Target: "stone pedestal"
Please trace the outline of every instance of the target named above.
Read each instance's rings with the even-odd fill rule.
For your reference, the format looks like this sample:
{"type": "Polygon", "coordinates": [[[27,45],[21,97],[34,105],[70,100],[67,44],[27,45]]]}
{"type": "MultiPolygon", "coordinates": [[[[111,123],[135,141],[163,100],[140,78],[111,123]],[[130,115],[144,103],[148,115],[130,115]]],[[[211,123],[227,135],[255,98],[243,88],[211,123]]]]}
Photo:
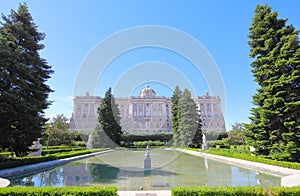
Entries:
{"type": "Polygon", "coordinates": [[[150,174],[151,172],[151,160],[149,150],[149,146],[147,145],[145,156],[144,163],[144,168],[145,174],[150,174]]]}
{"type": "Polygon", "coordinates": [[[202,144],[202,150],[208,150],[208,145],[206,144],[202,144]]]}

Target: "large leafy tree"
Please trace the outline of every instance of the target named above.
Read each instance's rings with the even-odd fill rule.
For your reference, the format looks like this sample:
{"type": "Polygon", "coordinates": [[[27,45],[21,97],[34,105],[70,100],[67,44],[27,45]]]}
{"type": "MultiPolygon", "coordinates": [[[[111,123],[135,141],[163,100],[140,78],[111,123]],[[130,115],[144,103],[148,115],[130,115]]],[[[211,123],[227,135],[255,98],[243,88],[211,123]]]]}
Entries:
{"type": "Polygon", "coordinates": [[[271,7],[264,5],[257,5],[250,29],[249,35],[250,57],[255,59],[251,64],[253,75],[259,86],[256,93],[253,97],[254,108],[252,108],[250,117],[251,123],[246,126],[248,139],[255,146],[257,154],[269,155],[277,159],[281,160],[300,161],[300,81],[300,55],[298,31],[291,25],[286,25],[287,19],[278,19],[278,12],[272,12],[271,7]]]}
{"type": "Polygon", "coordinates": [[[180,114],[181,116],[180,110],[180,106],[179,99],[180,99],[182,95],[182,91],[180,90],[179,86],[176,86],[173,92],[173,94],[171,98],[172,105],[172,109],[171,114],[172,112],[172,123],[173,139],[173,143],[176,147],[177,146],[179,141],[178,134],[178,130],[180,119],[180,114]]]}
{"type": "Polygon", "coordinates": [[[79,133],[76,131],[69,132],[69,119],[65,116],[63,114],[59,114],[52,118],[51,122],[47,124],[45,132],[46,138],[47,141],[45,142],[47,146],[50,145],[50,146],[67,145],[75,145],[75,141],[81,141],[79,133]]]}
{"type": "Polygon", "coordinates": [[[35,24],[26,4],[20,4],[18,11],[12,10],[9,16],[2,15],[2,20],[0,28],[0,118],[0,135],[2,136],[0,140],[0,147],[5,148],[10,148],[18,155],[25,154],[29,145],[38,138],[41,137],[46,120],[44,116],[44,110],[51,104],[48,100],[48,95],[52,91],[46,83],[53,71],[44,58],[40,58],[39,51],[45,47],[40,43],[46,36],[42,33],[38,32],[37,25],[35,24]]]}
{"type": "Polygon", "coordinates": [[[180,109],[180,119],[178,128],[177,132],[178,136],[177,135],[178,139],[177,144],[182,147],[187,147],[192,144],[192,141],[198,128],[199,119],[199,115],[197,111],[197,107],[194,101],[191,97],[191,93],[186,89],[185,89],[182,94],[181,98],[179,99],[180,109]]]}
{"type": "Polygon", "coordinates": [[[93,138],[93,143],[94,147],[97,146],[104,146],[100,144],[108,143],[106,144],[108,145],[113,144],[109,141],[105,140],[109,139],[115,144],[119,145],[121,140],[122,132],[121,127],[119,123],[120,122],[119,111],[116,103],[115,103],[111,88],[109,88],[106,92],[104,97],[101,101],[101,104],[98,109],[98,119],[99,123],[95,130],[94,129],[93,138]],[[107,136],[108,138],[105,137],[107,136]]]}

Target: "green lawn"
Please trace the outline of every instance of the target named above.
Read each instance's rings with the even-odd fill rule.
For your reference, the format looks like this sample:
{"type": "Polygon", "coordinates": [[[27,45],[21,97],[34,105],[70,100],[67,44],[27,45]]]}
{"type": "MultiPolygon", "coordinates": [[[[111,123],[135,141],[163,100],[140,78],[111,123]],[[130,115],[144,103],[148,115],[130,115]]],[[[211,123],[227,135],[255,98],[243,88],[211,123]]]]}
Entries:
{"type": "Polygon", "coordinates": [[[300,170],[300,163],[293,162],[279,161],[270,159],[266,157],[259,156],[255,156],[251,155],[249,151],[241,149],[241,148],[222,149],[212,148],[206,151],[198,149],[188,148],[188,150],[190,150],[198,152],[202,152],[210,154],[218,155],[227,157],[245,160],[256,162],[263,163],[271,165],[279,166],[287,168],[296,169],[300,170]]]}

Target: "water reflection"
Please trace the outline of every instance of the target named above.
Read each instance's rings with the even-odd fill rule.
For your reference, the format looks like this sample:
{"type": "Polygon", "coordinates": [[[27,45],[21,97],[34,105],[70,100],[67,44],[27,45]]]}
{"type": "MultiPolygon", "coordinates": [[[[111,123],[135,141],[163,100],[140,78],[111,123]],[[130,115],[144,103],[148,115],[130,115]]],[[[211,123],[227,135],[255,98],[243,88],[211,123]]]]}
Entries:
{"type": "Polygon", "coordinates": [[[214,161],[185,154],[178,155],[171,151],[153,152],[152,161],[153,165],[157,166],[148,174],[143,171],[143,153],[135,153],[134,155],[139,157],[137,159],[131,154],[126,154],[130,152],[117,151],[102,156],[85,159],[70,163],[66,165],[25,177],[10,180],[12,185],[33,186],[78,186],[101,185],[110,185],[118,187],[119,190],[139,190],[140,186],[143,186],[144,190],[153,189],[151,190],[169,189],[173,186],[207,186],[211,187],[218,186],[236,186],[257,185],[265,187],[274,186],[280,186],[280,178],[237,167],[219,162],[214,161]],[[167,164],[161,165],[160,161],[172,156],[172,153],[177,157],[167,164]],[[107,160],[114,160],[120,160],[113,165],[107,163],[107,160]],[[141,164],[136,160],[141,159],[141,164]]]}

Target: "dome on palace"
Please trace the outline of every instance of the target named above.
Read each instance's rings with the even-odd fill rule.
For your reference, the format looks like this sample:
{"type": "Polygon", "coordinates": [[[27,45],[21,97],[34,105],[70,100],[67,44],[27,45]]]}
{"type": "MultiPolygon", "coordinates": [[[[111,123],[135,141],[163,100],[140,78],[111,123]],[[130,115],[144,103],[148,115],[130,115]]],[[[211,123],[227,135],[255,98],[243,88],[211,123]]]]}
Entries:
{"type": "Polygon", "coordinates": [[[143,98],[155,98],[156,96],[156,92],[152,89],[149,87],[148,83],[147,83],[145,88],[144,89],[140,91],[140,97],[143,98]]]}

